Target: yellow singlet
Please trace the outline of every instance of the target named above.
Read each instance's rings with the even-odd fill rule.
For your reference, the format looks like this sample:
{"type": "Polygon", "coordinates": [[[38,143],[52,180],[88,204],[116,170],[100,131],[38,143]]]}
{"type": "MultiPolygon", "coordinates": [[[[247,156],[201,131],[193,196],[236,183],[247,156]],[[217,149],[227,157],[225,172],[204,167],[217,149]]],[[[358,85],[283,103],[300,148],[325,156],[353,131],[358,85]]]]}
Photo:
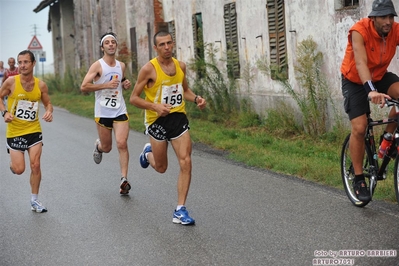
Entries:
{"type": "MultiPolygon", "coordinates": [[[[150,61],[153,65],[156,71],[157,77],[155,82],[153,86],[149,88],[145,85],[144,91],[146,96],[145,99],[146,100],[153,103],[166,103],[172,105],[171,113],[176,112],[186,113],[185,109],[184,92],[182,84],[184,77],[184,73],[180,67],[178,60],[172,58],[176,68],[176,73],[174,76],[170,76],[164,73],[156,57],[150,61]]],[[[145,126],[147,127],[153,123],[154,123],[158,116],[156,112],[151,110],[145,110],[145,126]]]]}
{"type": "Polygon", "coordinates": [[[34,86],[32,91],[28,92],[23,89],[20,79],[20,75],[15,75],[15,85],[14,92],[8,96],[8,111],[15,116],[12,122],[8,123],[7,127],[6,138],[11,138],[38,132],[41,132],[41,128],[40,123],[38,119],[39,115],[39,103],[41,99],[41,92],[39,86],[39,79],[34,77],[34,86]]]}

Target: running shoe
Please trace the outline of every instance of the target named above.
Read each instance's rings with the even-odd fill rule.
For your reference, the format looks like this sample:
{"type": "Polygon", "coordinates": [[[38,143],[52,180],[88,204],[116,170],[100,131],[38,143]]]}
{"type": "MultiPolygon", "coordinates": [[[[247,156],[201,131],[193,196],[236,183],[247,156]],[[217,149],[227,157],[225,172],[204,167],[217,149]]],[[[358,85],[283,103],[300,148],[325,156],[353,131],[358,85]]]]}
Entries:
{"type": "Polygon", "coordinates": [[[142,167],[143,168],[147,168],[149,166],[149,162],[145,155],[149,152],[152,152],[151,145],[150,143],[146,143],[141,154],[140,155],[140,163],[142,167]]]}
{"type": "Polygon", "coordinates": [[[128,181],[125,177],[122,177],[121,180],[120,190],[120,194],[125,195],[129,194],[129,190],[131,189],[130,183],[128,181]]]}
{"type": "Polygon", "coordinates": [[[35,201],[31,201],[31,210],[36,212],[38,213],[47,212],[47,210],[42,204],[39,200],[33,200],[35,201]]]}
{"type": "Polygon", "coordinates": [[[371,199],[370,193],[367,187],[366,181],[362,180],[353,184],[353,188],[355,193],[357,197],[360,201],[370,201],[371,199]]]}
{"type": "Polygon", "coordinates": [[[191,225],[195,224],[195,220],[189,216],[188,212],[186,209],[186,207],[183,207],[179,210],[174,212],[173,217],[173,223],[185,225],[191,225]]]}
{"type": "Polygon", "coordinates": [[[98,145],[100,144],[100,140],[98,138],[95,142],[95,148],[93,152],[93,158],[96,164],[100,164],[102,160],[102,151],[101,153],[98,149],[98,145]]]}

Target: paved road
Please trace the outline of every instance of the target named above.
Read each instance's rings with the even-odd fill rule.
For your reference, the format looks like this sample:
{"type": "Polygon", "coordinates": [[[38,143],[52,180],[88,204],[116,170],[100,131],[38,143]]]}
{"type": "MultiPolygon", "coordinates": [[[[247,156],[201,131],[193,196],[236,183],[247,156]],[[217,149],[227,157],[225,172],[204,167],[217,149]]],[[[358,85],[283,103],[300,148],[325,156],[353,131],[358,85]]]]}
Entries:
{"type": "MultiPolygon", "coordinates": [[[[133,186],[130,197],[119,196],[119,170],[116,149],[105,155],[101,164],[97,166],[92,159],[92,151],[96,133],[93,121],[73,115],[62,109],[55,108],[54,123],[43,123],[44,145],[42,159],[43,177],[40,199],[49,209],[48,213],[38,214],[30,211],[29,201],[30,193],[27,170],[22,176],[12,175],[8,168],[8,156],[2,147],[0,155],[0,266],[48,265],[311,265],[317,262],[339,262],[316,260],[322,258],[331,258],[329,251],[354,250],[359,254],[348,253],[346,263],[357,265],[396,265],[399,257],[368,257],[366,252],[388,250],[395,256],[399,245],[399,231],[397,227],[399,216],[399,209],[397,205],[373,202],[365,208],[355,208],[346,198],[343,192],[330,189],[294,178],[250,168],[225,160],[222,156],[195,147],[193,154],[194,165],[192,186],[187,204],[191,214],[198,223],[194,226],[188,227],[172,224],[172,212],[176,203],[176,179],[178,168],[174,156],[170,152],[170,167],[164,175],[158,174],[152,169],[140,169],[138,162],[138,155],[147,139],[143,134],[131,131],[129,145],[131,157],[129,178],[133,186]]],[[[5,125],[0,123],[0,136],[4,139],[5,125]]]]}

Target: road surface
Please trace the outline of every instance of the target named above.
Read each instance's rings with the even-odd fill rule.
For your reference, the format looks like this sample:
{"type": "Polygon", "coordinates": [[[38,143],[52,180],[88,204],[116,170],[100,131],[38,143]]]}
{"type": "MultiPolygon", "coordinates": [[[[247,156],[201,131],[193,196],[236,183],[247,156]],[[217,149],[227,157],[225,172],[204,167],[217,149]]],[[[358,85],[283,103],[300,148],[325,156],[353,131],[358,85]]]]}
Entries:
{"type": "Polygon", "coordinates": [[[186,207],[196,222],[195,227],[172,224],[172,214],[176,204],[176,181],[178,173],[178,165],[170,146],[169,153],[169,168],[165,174],[158,174],[152,168],[142,169],[139,164],[138,156],[148,138],[141,133],[131,131],[129,139],[130,162],[129,179],[133,187],[128,197],[119,195],[120,175],[117,150],[113,149],[110,154],[104,154],[102,163],[98,166],[93,162],[92,155],[96,132],[93,120],[77,116],[59,108],[55,108],[53,123],[42,123],[44,139],[42,162],[43,179],[39,198],[48,209],[48,213],[35,213],[30,210],[29,166],[21,176],[12,175],[8,168],[9,158],[5,150],[5,125],[1,120],[0,133],[2,140],[0,159],[0,266],[47,265],[254,265],[332,265],[394,265],[398,263],[399,232],[397,228],[399,217],[398,205],[374,201],[364,208],[354,207],[346,197],[343,191],[331,189],[295,178],[245,166],[227,160],[221,155],[202,148],[195,143],[193,153],[193,180],[186,207]]]}

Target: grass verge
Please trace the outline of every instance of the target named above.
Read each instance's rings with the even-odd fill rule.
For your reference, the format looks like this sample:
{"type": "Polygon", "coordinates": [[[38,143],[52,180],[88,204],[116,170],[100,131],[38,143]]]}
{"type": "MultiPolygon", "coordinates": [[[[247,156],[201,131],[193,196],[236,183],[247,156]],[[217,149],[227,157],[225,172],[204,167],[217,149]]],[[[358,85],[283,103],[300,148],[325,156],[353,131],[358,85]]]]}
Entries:
{"type": "MultiPolygon", "coordinates": [[[[191,118],[189,112],[190,126],[190,133],[194,142],[199,142],[220,150],[227,151],[227,157],[232,160],[243,163],[249,166],[267,169],[279,173],[293,176],[343,190],[340,171],[340,156],[343,139],[334,140],[301,136],[290,137],[278,136],[268,133],[263,127],[242,128],[218,124],[209,121],[191,118]]],[[[64,108],[73,113],[86,117],[92,118],[94,111],[94,94],[87,95],[71,93],[52,92],[51,99],[53,105],[64,108]]],[[[385,181],[379,183],[373,198],[391,202],[395,202],[395,195],[393,183],[393,164],[392,162],[388,177],[385,181]]],[[[144,131],[143,119],[144,111],[133,106],[128,103],[130,92],[126,91],[124,95],[127,103],[131,129],[140,132],[144,131]]]]}

